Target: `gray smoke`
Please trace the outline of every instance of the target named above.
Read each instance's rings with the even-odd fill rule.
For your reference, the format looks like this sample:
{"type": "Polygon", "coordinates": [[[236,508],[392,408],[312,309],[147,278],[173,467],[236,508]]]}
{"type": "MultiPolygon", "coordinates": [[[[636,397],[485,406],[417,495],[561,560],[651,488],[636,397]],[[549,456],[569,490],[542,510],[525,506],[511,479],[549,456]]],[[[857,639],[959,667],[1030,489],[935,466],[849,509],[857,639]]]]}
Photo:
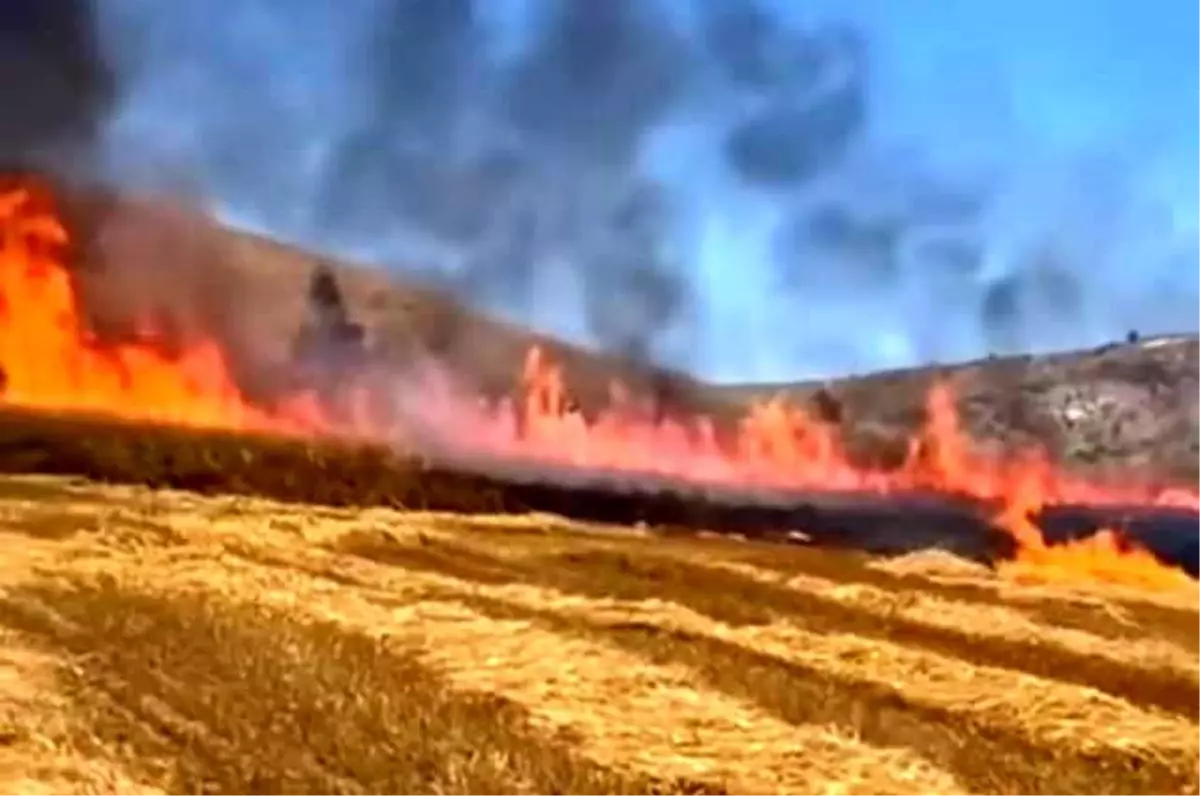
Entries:
{"type": "MultiPolygon", "coordinates": [[[[138,141],[132,148],[115,145],[110,170],[120,181],[185,182],[278,233],[325,247],[365,249],[485,307],[526,315],[539,292],[573,289],[586,336],[593,342],[636,358],[651,357],[662,332],[686,316],[693,300],[677,243],[681,223],[676,192],[644,170],[644,151],[657,129],[695,108],[704,70],[721,59],[657,2],[554,0],[532,5],[519,42],[501,47],[494,19],[483,18],[485,4],[468,0],[349,0],[336,11],[314,0],[238,0],[216,8],[204,0],[181,0],[170,5],[115,0],[103,6],[111,40],[119,44],[121,78],[135,98],[116,119],[114,141],[138,141]],[[154,126],[175,111],[186,124],[154,126]]],[[[736,121],[724,147],[730,166],[752,180],[801,182],[861,122],[860,73],[830,80],[816,62],[826,58],[848,60],[845,37],[817,35],[782,44],[799,63],[750,118],[736,121]],[[780,135],[818,142],[789,159],[770,152],[780,135]]],[[[702,19],[707,36],[739,23],[702,19]]],[[[730,13],[758,13],[756,4],[732,4],[730,13]]]]}
{"type": "Polygon", "coordinates": [[[70,171],[69,165],[87,163],[102,125],[117,98],[117,84],[99,39],[92,8],[88,0],[14,0],[0,4],[0,108],[0,162],[7,167],[53,167],[62,174],[70,171]]]}
{"type": "MultiPolygon", "coordinates": [[[[847,318],[868,319],[911,339],[903,360],[948,358],[1045,342],[1041,324],[1048,311],[1081,336],[1091,299],[1072,277],[1093,253],[1071,242],[1095,237],[1096,213],[1087,210],[1065,240],[1056,229],[1030,232],[998,267],[994,251],[1006,194],[996,179],[970,180],[926,165],[918,150],[889,150],[885,126],[873,114],[874,65],[868,36],[848,24],[785,25],[756,0],[347,0],[171,0],[94,0],[120,92],[100,90],[72,129],[90,131],[120,95],[106,128],[105,169],[120,184],[200,193],[214,198],[231,217],[318,249],[364,257],[450,290],[475,306],[521,318],[578,317],[577,336],[638,358],[663,358],[668,337],[676,342],[672,364],[703,370],[708,358],[695,332],[709,322],[696,282],[698,247],[693,188],[655,172],[648,157],[670,131],[703,129],[700,159],[682,170],[725,175],[718,184],[765,201],[777,217],[761,314],[796,319],[793,325],[762,340],[798,371],[852,369],[880,362],[869,352],[840,349],[831,357],[821,352],[847,318]]],[[[70,50],[85,61],[95,45],[70,50]]],[[[1054,342],[1080,343],[1067,330],[1054,342]]]]}
{"type": "Polygon", "coordinates": [[[365,235],[389,226],[404,228],[434,251],[450,251],[439,281],[476,302],[521,310],[550,271],[567,271],[580,291],[588,335],[597,343],[637,358],[649,356],[656,335],[685,301],[682,274],[664,255],[672,221],[671,195],[641,174],[638,158],[647,137],[665,121],[684,95],[695,53],[653,4],[627,0],[591,4],[562,0],[538,5],[525,48],[503,60],[489,52],[477,5],[467,0],[389,0],[380,7],[377,32],[369,37],[363,60],[367,111],[334,142],[326,162],[319,223],[365,235]]]}
{"type": "Polygon", "coordinates": [[[736,3],[713,5],[707,26],[711,43],[721,45],[717,50],[726,68],[737,83],[749,83],[751,91],[759,95],[760,107],[735,124],[724,142],[725,156],[732,167],[748,181],[775,186],[801,184],[837,167],[863,130],[867,120],[867,46],[851,28],[834,27],[788,36],[784,33],[747,35],[763,26],[777,30],[757,5],[736,3]]]}

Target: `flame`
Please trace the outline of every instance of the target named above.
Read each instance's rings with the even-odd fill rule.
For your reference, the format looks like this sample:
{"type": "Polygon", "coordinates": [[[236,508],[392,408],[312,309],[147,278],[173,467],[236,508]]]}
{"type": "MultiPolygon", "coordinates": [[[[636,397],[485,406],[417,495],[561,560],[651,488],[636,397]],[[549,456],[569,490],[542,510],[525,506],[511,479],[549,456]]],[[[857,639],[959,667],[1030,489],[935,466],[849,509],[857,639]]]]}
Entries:
{"type": "Polygon", "coordinates": [[[1036,545],[1020,547],[1014,561],[1002,563],[999,568],[1003,575],[1018,582],[1033,583],[1069,583],[1084,580],[1118,584],[1149,590],[1195,589],[1195,582],[1182,571],[1164,567],[1152,553],[1131,543],[1115,530],[1102,529],[1091,536],[1054,546],[1036,545]]]}
{"type": "Polygon", "coordinates": [[[61,260],[69,235],[56,217],[45,189],[32,184],[7,191],[0,198],[0,365],[3,369],[3,394],[5,403],[40,409],[111,414],[127,419],[212,428],[267,431],[296,431],[315,422],[301,397],[283,412],[271,414],[244,401],[232,377],[223,352],[215,340],[199,340],[173,357],[154,344],[155,333],[148,327],[141,336],[145,341],[102,346],[86,331],[70,273],[61,260]]]}
{"type": "MultiPolygon", "coordinates": [[[[589,420],[573,407],[561,372],[535,347],[526,358],[519,399],[492,404],[459,392],[444,373],[427,373],[417,399],[404,390],[405,411],[392,414],[437,429],[454,429],[452,442],[472,452],[560,465],[660,475],[722,485],[814,490],[854,489],[884,492],[924,488],[960,494],[997,506],[996,522],[1013,536],[1020,551],[1012,572],[1026,579],[1035,571],[1055,580],[1071,578],[1125,580],[1141,585],[1178,583],[1183,574],[1159,564],[1149,552],[1116,543],[1112,532],[1097,535],[1091,542],[1050,547],[1029,517],[1048,503],[1152,503],[1200,507],[1200,496],[1188,490],[1157,491],[1132,485],[1101,487],[1064,474],[1037,451],[1003,461],[978,455],[960,424],[950,386],[936,384],[927,396],[925,426],[910,442],[907,458],[899,469],[885,472],[855,468],[844,453],[839,431],[779,398],[756,404],[740,423],[735,446],[721,445],[709,420],[656,422],[620,385],[612,385],[610,409],[589,420]]],[[[204,338],[170,350],[148,325],[137,342],[101,343],[88,331],[66,257],[70,239],[57,214],[53,196],[41,185],[26,179],[0,192],[0,394],[5,404],[44,410],[99,413],[134,421],[297,435],[344,435],[396,442],[413,430],[376,416],[361,387],[347,397],[348,420],[332,421],[312,394],[299,393],[271,408],[254,405],[242,396],[220,343],[204,338]]]]}

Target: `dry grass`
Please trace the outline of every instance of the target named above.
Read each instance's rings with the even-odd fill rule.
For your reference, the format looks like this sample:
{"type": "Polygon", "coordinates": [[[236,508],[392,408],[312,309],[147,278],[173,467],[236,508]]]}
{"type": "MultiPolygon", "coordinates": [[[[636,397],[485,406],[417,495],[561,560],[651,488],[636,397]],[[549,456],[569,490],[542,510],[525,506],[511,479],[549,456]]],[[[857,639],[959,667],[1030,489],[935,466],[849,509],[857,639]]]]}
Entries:
{"type": "Polygon", "coordinates": [[[910,559],[888,569],[860,555],[622,532],[542,516],[512,518],[318,507],[27,476],[0,481],[0,792],[432,792],[1195,793],[1198,786],[1197,693],[1198,601],[1193,589],[1168,598],[1002,584],[990,570],[940,566],[922,575],[910,559]]]}
{"type": "Polygon", "coordinates": [[[79,476],[103,482],[177,488],[206,493],[247,495],[331,506],[381,506],[450,511],[469,514],[524,513],[533,510],[551,510],[594,519],[614,520],[634,524],[648,511],[669,522],[692,527],[714,527],[721,508],[697,499],[662,492],[631,499],[611,489],[574,487],[472,474],[436,465],[383,444],[355,444],[343,440],[295,438],[173,426],[130,423],[104,416],[64,415],[0,406],[0,473],[36,473],[79,476]]]}
{"type": "Polygon", "coordinates": [[[777,538],[800,523],[816,542],[889,551],[941,544],[990,562],[1012,554],[1012,538],[989,524],[984,514],[931,515],[929,522],[913,523],[912,509],[893,505],[864,506],[819,495],[797,496],[787,505],[701,493],[682,484],[673,490],[632,474],[622,477],[593,474],[595,481],[565,484],[560,473],[538,473],[535,465],[522,474],[497,466],[474,473],[383,445],[332,439],[309,439],[125,422],[104,416],[54,414],[0,406],[0,473],[34,473],[79,476],[101,482],[175,488],[210,494],[233,494],[328,506],[383,507],[448,511],[469,515],[547,512],[589,521],[631,526],[650,525],[687,531],[718,528],[722,532],[777,538]]]}

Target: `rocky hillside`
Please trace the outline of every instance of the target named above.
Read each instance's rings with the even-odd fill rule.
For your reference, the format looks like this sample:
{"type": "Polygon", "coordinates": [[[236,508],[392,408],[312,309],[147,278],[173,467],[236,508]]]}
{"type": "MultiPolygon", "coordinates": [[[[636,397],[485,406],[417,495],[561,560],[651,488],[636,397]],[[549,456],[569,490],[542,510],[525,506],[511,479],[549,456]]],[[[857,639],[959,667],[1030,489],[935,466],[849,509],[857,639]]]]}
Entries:
{"type": "Polygon", "coordinates": [[[1087,469],[1131,468],[1194,484],[1198,475],[1198,372],[1200,341],[1194,334],[1119,342],[1093,349],[1034,356],[991,358],[953,365],[892,371],[838,379],[823,383],[742,386],[722,390],[726,397],[746,401],[767,394],[781,394],[797,402],[812,401],[816,395],[832,396],[842,410],[844,423],[863,443],[894,447],[921,418],[923,400],[933,379],[944,379],[954,386],[964,423],[976,439],[995,446],[1022,448],[1033,444],[1042,445],[1068,463],[1087,469]]]}

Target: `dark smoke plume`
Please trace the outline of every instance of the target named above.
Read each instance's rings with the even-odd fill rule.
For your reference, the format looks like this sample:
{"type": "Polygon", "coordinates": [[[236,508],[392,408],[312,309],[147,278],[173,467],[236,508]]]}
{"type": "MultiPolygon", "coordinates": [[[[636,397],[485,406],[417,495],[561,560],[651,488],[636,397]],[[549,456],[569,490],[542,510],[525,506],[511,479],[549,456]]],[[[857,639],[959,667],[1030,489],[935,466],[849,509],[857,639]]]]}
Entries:
{"type": "MultiPolygon", "coordinates": [[[[576,321],[562,331],[639,360],[662,359],[671,346],[689,349],[670,363],[700,369],[712,361],[697,341],[715,336],[696,287],[701,218],[749,197],[772,217],[762,313],[787,327],[753,341],[775,351],[775,365],[831,370],[883,364],[861,334],[838,342],[820,331],[869,314],[872,330],[906,338],[908,360],[970,355],[991,342],[1045,339],[1043,308],[1067,288],[1041,273],[1034,239],[996,269],[989,219],[996,203],[994,185],[963,184],[961,175],[936,171],[912,148],[895,153],[883,121],[875,117],[879,51],[850,23],[785,24],[767,4],[753,0],[533,0],[229,0],[214,14],[215,0],[131,0],[97,4],[118,78],[105,65],[84,2],[13,0],[0,14],[77,20],[55,28],[81,41],[60,51],[63,66],[42,92],[26,92],[28,77],[3,76],[23,97],[63,97],[52,88],[94,74],[95,90],[66,93],[79,107],[49,104],[39,117],[60,119],[61,136],[12,135],[13,116],[0,122],[0,143],[13,152],[51,140],[88,141],[107,114],[105,165],[114,183],[171,192],[174,182],[215,200],[230,216],[302,245],[374,260],[451,291],[470,305],[537,323],[576,321]],[[694,149],[676,158],[679,183],[656,171],[676,137],[694,149]],[[1005,323],[1038,334],[1007,334],[1005,323]],[[941,327],[950,313],[959,327],[941,327]]],[[[1059,270],[1077,269],[1090,255],[1071,250],[1059,270]]],[[[457,333],[451,321],[438,337],[452,347],[457,333]]],[[[1087,220],[1069,235],[1085,239],[1094,231],[1087,220]]]]}
{"type": "MultiPolygon", "coordinates": [[[[56,192],[66,185],[90,190],[97,181],[104,125],[119,100],[118,80],[101,38],[91,0],[15,0],[0,3],[0,170],[10,173],[36,173],[52,182],[56,192]]],[[[107,218],[110,206],[106,198],[90,195],[78,205],[65,208],[72,234],[72,259],[77,262],[92,261],[100,269],[102,258],[87,255],[107,218]]],[[[103,334],[102,323],[94,330],[103,334]]]]}
{"type": "Polygon", "coordinates": [[[533,147],[546,147],[560,156],[601,167],[629,170],[645,136],[666,119],[690,71],[688,48],[653,3],[625,0],[598,3],[560,0],[546,3],[536,24],[534,44],[519,58],[506,79],[506,116],[533,147]]]}
{"type": "Polygon", "coordinates": [[[705,42],[725,76],[740,87],[751,89],[766,90],[794,81],[797,68],[810,67],[806,60],[797,61],[795,50],[767,11],[757,4],[730,0],[714,0],[703,7],[704,15],[702,30],[705,42]]]}
{"type": "MultiPolygon", "coordinates": [[[[766,87],[766,105],[732,129],[725,143],[726,155],[731,165],[748,181],[769,185],[798,185],[836,167],[862,132],[867,120],[866,45],[851,29],[831,28],[796,37],[777,44],[790,59],[777,66],[773,78],[766,87]]],[[[767,53],[761,53],[756,61],[775,62],[767,53]]],[[[727,25],[737,24],[736,18],[724,21],[727,25]]]]}
{"type": "Polygon", "coordinates": [[[542,281],[566,275],[582,293],[582,312],[593,340],[630,356],[648,357],[655,336],[685,302],[681,274],[664,259],[665,238],[671,231],[671,197],[641,174],[637,159],[647,137],[678,105],[692,70],[690,49],[653,4],[627,0],[596,3],[561,0],[539,4],[529,44],[503,63],[487,55],[476,4],[466,0],[388,0],[365,55],[366,112],[334,145],[321,198],[323,222],[361,233],[401,224],[434,247],[454,250],[453,264],[440,277],[442,283],[474,302],[524,309],[542,281]]]}
{"type": "Polygon", "coordinates": [[[8,0],[0,5],[0,136],[0,162],[9,167],[39,166],[62,172],[85,165],[103,122],[117,100],[117,82],[100,43],[90,0],[8,0]]]}
{"type": "Polygon", "coordinates": [[[864,125],[864,44],[844,29],[785,35],[755,2],[698,5],[703,32],[692,36],[655,0],[551,0],[534,4],[523,42],[507,54],[498,54],[478,1],[465,0],[347,0],[340,14],[308,0],[283,5],[265,0],[243,0],[216,16],[202,0],[179,0],[170,6],[113,7],[124,82],[143,104],[158,104],[163,115],[183,101],[202,111],[156,173],[196,173],[187,180],[252,216],[311,240],[396,241],[390,258],[425,274],[473,303],[523,314],[544,284],[579,292],[576,307],[593,342],[639,359],[651,358],[662,332],[685,318],[693,301],[674,243],[679,234],[679,196],[644,170],[644,152],[658,128],[716,100],[696,95],[707,65],[721,63],[734,92],[759,91],[756,110],[734,123],[723,151],[729,166],[753,183],[796,185],[834,167],[864,125]],[[334,51],[341,45],[343,84],[294,96],[285,79],[293,65],[270,54],[295,51],[299,60],[334,51]]]}
{"type": "MultiPolygon", "coordinates": [[[[763,353],[769,367],[812,375],[1045,344],[1079,345],[1100,326],[1162,328],[1164,301],[1174,301],[1171,318],[1190,318],[1189,304],[1165,275],[1157,293],[1119,303],[1071,280],[1100,261],[1113,281],[1147,258],[1114,251],[1126,208],[1103,197],[1125,195],[1127,186],[1067,177],[1070,190],[1095,198],[1076,214],[1038,189],[1005,200],[1007,174],[964,186],[961,169],[931,167],[939,154],[888,136],[889,80],[877,80],[890,51],[851,22],[797,23],[762,0],[246,0],[216,6],[206,0],[11,0],[0,5],[1,160],[90,181],[92,172],[154,196],[202,197],[229,219],[322,251],[364,258],[449,290],[468,303],[638,358],[708,371],[717,357],[702,341],[738,336],[726,365],[751,378],[748,349],[763,353]],[[702,284],[722,256],[721,269],[755,271],[758,298],[731,300],[702,284]],[[712,218],[734,230],[720,246],[709,247],[712,218]],[[851,336],[838,330],[869,315],[872,323],[851,336]],[[753,217],[754,241],[738,227],[741,213],[753,217]],[[996,207],[1006,203],[1017,219],[995,222],[996,207]],[[1021,227],[1030,215],[1045,221],[1039,232],[1021,227]]],[[[165,262],[208,260],[119,228],[121,250],[146,250],[145,281],[182,292],[192,279],[149,278],[165,262]]],[[[220,311],[234,326],[242,306],[220,311]]],[[[442,339],[454,341],[458,324],[449,322],[442,339]]]]}

